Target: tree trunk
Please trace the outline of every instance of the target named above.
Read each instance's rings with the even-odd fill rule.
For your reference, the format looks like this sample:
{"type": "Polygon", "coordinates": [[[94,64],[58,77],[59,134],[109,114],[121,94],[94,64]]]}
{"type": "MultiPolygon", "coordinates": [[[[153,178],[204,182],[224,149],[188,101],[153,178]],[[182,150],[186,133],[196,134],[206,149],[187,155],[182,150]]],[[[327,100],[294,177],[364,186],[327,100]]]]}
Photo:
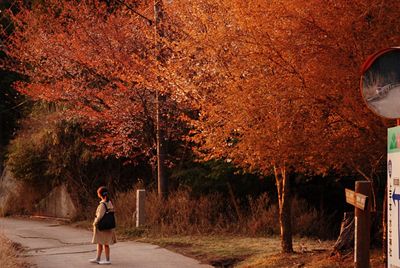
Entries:
{"type": "Polygon", "coordinates": [[[348,251],[353,249],[354,245],[354,235],[355,231],[354,220],[354,213],[350,212],[345,212],[342,220],[340,232],[339,236],[333,248],[331,255],[332,256],[336,254],[341,254],[348,251]]]}
{"type": "Polygon", "coordinates": [[[281,245],[282,253],[293,253],[292,234],[291,211],[291,199],[289,185],[289,180],[286,173],[286,167],[278,168],[274,167],[275,178],[276,180],[276,184],[278,192],[279,214],[280,229],[281,237],[281,245]]]}

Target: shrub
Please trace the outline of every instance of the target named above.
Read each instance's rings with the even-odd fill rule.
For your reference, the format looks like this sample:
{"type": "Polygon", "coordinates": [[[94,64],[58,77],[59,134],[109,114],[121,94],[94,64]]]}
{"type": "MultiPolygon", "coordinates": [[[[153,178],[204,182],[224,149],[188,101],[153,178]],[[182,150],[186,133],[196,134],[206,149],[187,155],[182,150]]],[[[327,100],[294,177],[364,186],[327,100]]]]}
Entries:
{"type": "Polygon", "coordinates": [[[226,229],[224,210],[224,203],[220,195],[216,194],[195,198],[191,197],[188,189],[180,189],[170,194],[169,198],[165,200],[160,199],[156,192],[148,192],[146,200],[146,214],[148,223],[153,229],[162,233],[173,234],[186,234],[209,233],[217,232],[216,230],[226,229]]]}
{"type": "Polygon", "coordinates": [[[133,188],[132,190],[126,192],[122,192],[118,193],[117,194],[113,203],[115,208],[118,226],[126,228],[131,228],[135,226],[135,222],[136,200],[136,192],[137,188],[133,188]]]}
{"type": "MultiPolygon", "coordinates": [[[[210,194],[197,197],[192,195],[189,189],[182,188],[170,193],[169,198],[165,199],[161,199],[156,192],[151,190],[146,192],[146,202],[145,206],[146,214],[146,227],[148,232],[162,235],[177,234],[184,235],[224,233],[250,235],[254,236],[279,235],[280,225],[279,227],[278,205],[271,202],[267,194],[263,194],[256,198],[248,197],[248,207],[242,207],[244,217],[240,219],[236,218],[236,213],[228,203],[226,198],[220,194],[210,194]]],[[[293,224],[293,234],[297,234],[303,236],[316,236],[321,238],[325,238],[332,233],[331,226],[327,223],[330,219],[309,206],[305,201],[294,197],[292,205],[293,224]]],[[[118,194],[115,200],[115,205],[117,212],[117,218],[119,226],[130,228],[135,226],[134,218],[136,203],[136,188],[127,192],[118,194]]]]}
{"type": "Polygon", "coordinates": [[[334,238],[336,233],[334,232],[333,219],[334,215],[327,215],[322,211],[318,211],[310,206],[306,201],[302,199],[294,198],[292,204],[292,211],[293,233],[301,236],[305,236],[309,237],[314,236],[323,239],[330,239],[334,238]]]}
{"type": "Polygon", "coordinates": [[[253,200],[253,197],[249,197],[249,209],[250,209],[248,217],[247,226],[248,232],[252,235],[270,235],[279,233],[278,207],[276,204],[271,204],[269,196],[265,193],[253,200]]]}
{"type": "MultiPolygon", "coordinates": [[[[151,232],[155,232],[165,234],[189,234],[212,233],[224,231],[231,227],[229,223],[233,214],[230,208],[226,206],[222,196],[217,194],[212,194],[205,196],[195,198],[190,195],[190,190],[186,189],[180,189],[170,194],[169,199],[160,199],[156,191],[147,191],[145,209],[147,226],[151,232]]],[[[117,212],[117,218],[119,225],[129,228],[134,226],[134,221],[136,198],[136,188],[125,193],[119,193],[115,200],[115,205],[117,212]]]]}

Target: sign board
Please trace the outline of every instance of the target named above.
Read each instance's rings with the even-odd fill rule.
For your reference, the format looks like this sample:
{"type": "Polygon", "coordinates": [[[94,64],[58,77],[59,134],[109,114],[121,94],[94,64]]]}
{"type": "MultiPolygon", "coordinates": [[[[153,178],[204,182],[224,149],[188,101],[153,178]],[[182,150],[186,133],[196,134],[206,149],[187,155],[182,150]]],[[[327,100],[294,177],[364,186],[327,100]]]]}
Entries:
{"type": "Polygon", "coordinates": [[[400,268],[400,238],[399,240],[400,232],[400,187],[399,183],[400,173],[400,126],[388,129],[388,141],[387,174],[387,187],[388,191],[387,196],[388,197],[387,202],[388,220],[387,224],[388,232],[388,267],[396,268],[400,268]]]}
{"type": "Polygon", "coordinates": [[[400,118],[400,92],[400,47],[392,47],[379,51],[368,58],[362,67],[362,75],[360,83],[361,91],[363,98],[369,109],[380,116],[387,118],[394,119],[400,118]]]}
{"type": "Polygon", "coordinates": [[[368,197],[367,196],[353,191],[348,189],[345,189],[346,202],[362,210],[364,210],[366,206],[368,199],[368,197]]]}

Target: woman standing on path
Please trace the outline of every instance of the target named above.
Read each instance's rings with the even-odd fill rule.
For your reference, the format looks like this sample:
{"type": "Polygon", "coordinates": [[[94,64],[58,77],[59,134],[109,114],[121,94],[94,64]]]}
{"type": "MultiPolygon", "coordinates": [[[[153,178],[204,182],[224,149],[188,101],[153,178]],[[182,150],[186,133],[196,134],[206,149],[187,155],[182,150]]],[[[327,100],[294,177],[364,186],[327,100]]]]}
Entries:
{"type": "Polygon", "coordinates": [[[97,245],[97,257],[90,260],[91,263],[106,264],[111,264],[110,257],[110,245],[116,243],[116,238],[115,234],[114,229],[100,231],[97,227],[98,223],[103,217],[107,210],[113,212],[114,208],[112,203],[109,197],[109,193],[107,187],[101,186],[103,187],[98,188],[97,192],[98,196],[101,200],[97,208],[96,212],[96,216],[93,223],[93,231],[94,229],[92,243],[97,245]],[[104,248],[106,259],[105,261],[101,261],[101,257],[103,249],[104,244],[104,248]]]}

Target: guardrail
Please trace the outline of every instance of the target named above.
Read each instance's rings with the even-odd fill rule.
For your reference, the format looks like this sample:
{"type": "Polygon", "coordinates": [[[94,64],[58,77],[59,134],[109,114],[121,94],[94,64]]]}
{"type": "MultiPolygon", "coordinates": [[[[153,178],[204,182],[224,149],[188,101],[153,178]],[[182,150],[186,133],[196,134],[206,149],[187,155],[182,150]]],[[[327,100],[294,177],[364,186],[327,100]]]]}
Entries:
{"type": "Polygon", "coordinates": [[[378,100],[384,98],[389,92],[392,89],[400,86],[400,83],[395,83],[397,84],[388,84],[384,86],[380,87],[377,87],[376,91],[376,95],[369,97],[365,100],[369,102],[378,100]]]}

